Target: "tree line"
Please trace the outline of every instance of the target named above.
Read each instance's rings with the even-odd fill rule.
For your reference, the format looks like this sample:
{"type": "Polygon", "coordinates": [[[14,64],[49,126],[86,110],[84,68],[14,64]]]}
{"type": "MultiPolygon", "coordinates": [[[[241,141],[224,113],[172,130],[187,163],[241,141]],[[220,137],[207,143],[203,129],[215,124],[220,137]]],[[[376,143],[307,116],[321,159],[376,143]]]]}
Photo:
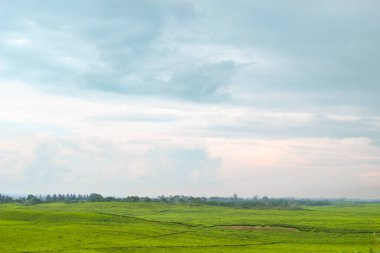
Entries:
{"type": "Polygon", "coordinates": [[[43,196],[41,195],[38,196],[30,194],[26,197],[14,198],[0,194],[0,203],[12,203],[31,204],[31,205],[43,203],[69,203],[92,202],[153,202],[169,204],[185,204],[200,205],[223,206],[249,208],[271,208],[294,209],[302,208],[300,206],[316,206],[329,205],[332,201],[324,200],[306,199],[284,198],[278,198],[260,197],[256,196],[251,198],[243,198],[239,197],[235,194],[231,197],[198,197],[178,195],[172,196],[160,196],[152,198],[148,197],[131,196],[123,197],[104,197],[100,194],[96,193],[90,194],[48,194],[43,196]]]}

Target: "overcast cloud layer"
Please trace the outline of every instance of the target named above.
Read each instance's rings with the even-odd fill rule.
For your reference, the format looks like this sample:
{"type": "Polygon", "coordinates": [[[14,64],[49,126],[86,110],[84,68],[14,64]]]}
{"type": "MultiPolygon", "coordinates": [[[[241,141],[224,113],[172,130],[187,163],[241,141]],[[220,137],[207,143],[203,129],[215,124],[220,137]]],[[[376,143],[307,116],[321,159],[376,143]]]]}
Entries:
{"type": "Polygon", "coordinates": [[[221,195],[262,196],[333,197],[378,198],[380,194],[380,49],[380,2],[376,0],[268,1],[239,0],[235,1],[163,1],[121,0],[13,1],[0,0],[0,192],[11,193],[84,193],[97,192],[108,195],[145,195],[154,196],[162,194],[221,195]]]}

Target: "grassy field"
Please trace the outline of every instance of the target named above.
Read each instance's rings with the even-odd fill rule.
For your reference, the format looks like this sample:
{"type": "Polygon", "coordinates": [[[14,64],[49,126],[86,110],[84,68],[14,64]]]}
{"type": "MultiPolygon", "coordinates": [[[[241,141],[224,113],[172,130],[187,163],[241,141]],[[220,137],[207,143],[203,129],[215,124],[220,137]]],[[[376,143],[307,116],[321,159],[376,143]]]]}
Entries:
{"type": "Polygon", "coordinates": [[[59,203],[28,206],[13,204],[0,204],[0,253],[15,252],[136,252],[267,252],[380,252],[380,204],[341,204],[319,207],[306,207],[302,210],[257,210],[207,206],[167,205],[159,203],[89,203],[67,204],[59,203]]]}

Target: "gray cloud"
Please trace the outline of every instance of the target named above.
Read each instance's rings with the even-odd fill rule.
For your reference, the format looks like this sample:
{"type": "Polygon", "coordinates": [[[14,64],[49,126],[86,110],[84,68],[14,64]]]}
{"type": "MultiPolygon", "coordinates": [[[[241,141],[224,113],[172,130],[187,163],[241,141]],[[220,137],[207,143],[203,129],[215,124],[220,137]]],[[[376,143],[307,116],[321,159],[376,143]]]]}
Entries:
{"type": "Polygon", "coordinates": [[[216,7],[213,1],[194,2],[156,1],[110,1],[105,4],[101,1],[72,1],[66,2],[50,1],[39,8],[27,1],[17,1],[3,4],[1,13],[4,20],[0,29],[2,37],[15,43],[27,39],[31,45],[17,46],[2,41],[0,52],[6,66],[3,75],[39,84],[48,90],[61,92],[70,88],[88,89],[127,94],[162,96],[200,101],[218,101],[228,99],[228,93],[238,91],[243,93],[292,92],[303,92],[306,96],[323,91],[323,100],[331,104],[366,104],[371,107],[379,105],[375,95],[380,91],[376,63],[380,56],[377,46],[380,42],[377,11],[380,7],[376,1],[324,1],[310,4],[299,1],[290,1],[286,3],[249,1],[224,1],[216,7]],[[202,63],[208,55],[195,57],[178,52],[178,46],[193,43],[220,44],[238,48],[242,46],[266,52],[286,60],[282,70],[274,69],[263,71],[254,64],[247,68],[239,65],[233,60],[202,63]],[[229,85],[233,85],[231,90],[225,88],[229,85]]]}
{"type": "Polygon", "coordinates": [[[234,66],[232,62],[217,62],[213,64],[195,64],[195,59],[188,59],[182,55],[172,63],[174,46],[166,37],[165,33],[178,31],[169,31],[172,21],[181,24],[186,28],[186,23],[182,22],[182,18],[192,18],[192,10],[188,5],[169,2],[159,5],[151,1],[134,1],[126,3],[122,1],[114,1],[106,3],[93,1],[70,2],[59,8],[60,3],[51,1],[38,10],[23,2],[13,5],[4,5],[3,14],[11,12],[12,16],[4,15],[12,21],[0,28],[3,37],[1,54],[5,60],[6,69],[2,73],[9,78],[19,79],[40,85],[47,90],[61,92],[71,87],[127,94],[138,94],[179,97],[183,99],[198,100],[218,95],[220,87],[225,85],[234,66]],[[166,73],[167,77],[161,77],[166,73]]]}

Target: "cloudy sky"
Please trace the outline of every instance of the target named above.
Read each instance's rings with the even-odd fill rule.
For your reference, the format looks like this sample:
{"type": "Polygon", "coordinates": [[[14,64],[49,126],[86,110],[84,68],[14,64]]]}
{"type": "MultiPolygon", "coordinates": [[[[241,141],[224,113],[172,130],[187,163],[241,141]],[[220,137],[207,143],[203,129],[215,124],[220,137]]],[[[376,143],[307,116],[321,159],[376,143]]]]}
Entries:
{"type": "Polygon", "coordinates": [[[0,193],[86,193],[97,192],[107,195],[142,195],[179,194],[231,196],[234,192],[242,196],[350,197],[375,198],[380,196],[380,14],[380,2],[376,0],[263,1],[247,0],[106,0],[56,0],[44,1],[0,0],[0,193]]]}

